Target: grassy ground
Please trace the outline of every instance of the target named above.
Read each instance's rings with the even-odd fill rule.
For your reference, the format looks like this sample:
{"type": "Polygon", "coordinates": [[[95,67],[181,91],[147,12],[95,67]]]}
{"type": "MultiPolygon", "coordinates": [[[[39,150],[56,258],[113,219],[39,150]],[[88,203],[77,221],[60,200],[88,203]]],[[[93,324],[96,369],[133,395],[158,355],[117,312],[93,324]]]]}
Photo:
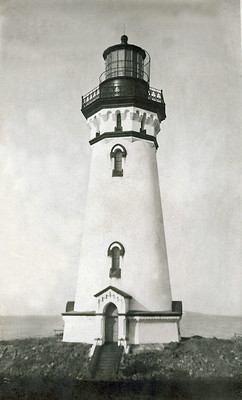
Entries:
{"type": "Polygon", "coordinates": [[[32,378],[43,378],[48,377],[52,379],[64,379],[68,378],[75,379],[82,379],[87,377],[88,365],[89,361],[88,354],[91,345],[80,343],[64,343],[61,338],[55,337],[49,338],[39,338],[5,341],[0,341],[0,379],[7,379],[11,380],[11,377],[32,378]]]}
{"type": "Polygon", "coordinates": [[[239,399],[239,364],[242,346],[242,338],[236,338],[232,340],[207,339],[195,337],[184,340],[180,343],[171,343],[159,349],[139,352],[142,349],[133,348],[133,353],[124,355],[116,383],[112,383],[108,386],[91,382],[87,384],[89,360],[88,355],[90,345],[78,343],[63,343],[60,338],[48,338],[5,341],[0,342],[0,400],[17,399],[48,399],[52,400],[59,399],[109,399],[153,398],[161,400],[188,399],[239,399]],[[213,398],[207,392],[205,397],[199,397],[199,384],[204,388],[207,384],[215,385],[216,390],[220,387],[219,397],[215,397],[213,388],[213,398]],[[137,397],[140,392],[144,393],[146,389],[151,397],[137,397]],[[193,397],[194,389],[198,393],[193,397]],[[186,394],[182,397],[182,390],[186,394]],[[191,391],[186,392],[189,386],[191,391]]]}
{"type": "Polygon", "coordinates": [[[119,372],[119,377],[125,379],[146,379],[166,377],[167,378],[238,378],[240,373],[240,367],[242,351],[242,338],[235,338],[232,340],[226,340],[213,338],[211,339],[198,337],[194,337],[189,339],[184,339],[179,343],[172,343],[165,345],[161,349],[157,350],[144,351],[140,352],[140,348],[136,350],[135,345],[132,353],[124,356],[123,362],[119,372]]]}

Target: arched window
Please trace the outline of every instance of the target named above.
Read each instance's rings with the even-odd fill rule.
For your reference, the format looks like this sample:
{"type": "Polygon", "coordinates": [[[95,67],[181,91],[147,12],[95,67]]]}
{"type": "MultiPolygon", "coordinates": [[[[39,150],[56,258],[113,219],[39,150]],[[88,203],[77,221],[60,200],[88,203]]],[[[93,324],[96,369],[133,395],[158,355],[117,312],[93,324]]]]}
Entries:
{"type": "Polygon", "coordinates": [[[119,110],[116,114],[116,123],[115,132],[120,131],[122,131],[121,118],[121,114],[119,110]]]}
{"type": "Polygon", "coordinates": [[[146,113],[144,113],[142,117],[141,122],[140,132],[145,133],[146,133],[145,127],[146,117],[146,113]]]}
{"type": "Polygon", "coordinates": [[[114,169],[118,174],[123,172],[122,167],[122,151],[118,149],[118,150],[115,151],[114,162],[114,169]]]}
{"type": "Polygon", "coordinates": [[[112,176],[123,176],[122,162],[122,158],[125,157],[126,157],[127,153],[125,148],[121,145],[115,145],[112,149],[110,154],[111,158],[114,158],[114,168],[112,172],[112,176]]]}
{"type": "Polygon", "coordinates": [[[114,278],[120,278],[121,276],[121,270],[120,266],[121,262],[121,256],[125,255],[124,254],[124,248],[122,244],[118,242],[114,242],[109,246],[108,251],[108,256],[112,257],[111,258],[111,267],[109,273],[109,277],[114,278]]]}
{"type": "Polygon", "coordinates": [[[120,251],[119,247],[116,246],[112,248],[112,268],[110,268],[114,271],[118,271],[116,270],[120,269],[120,251]]]}
{"type": "Polygon", "coordinates": [[[96,131],[96,137],[100,136],[100,122],[98,118],[96,117],[98,116],[95,116],[93,122],[94,127],[95,125],[96,131]]]}

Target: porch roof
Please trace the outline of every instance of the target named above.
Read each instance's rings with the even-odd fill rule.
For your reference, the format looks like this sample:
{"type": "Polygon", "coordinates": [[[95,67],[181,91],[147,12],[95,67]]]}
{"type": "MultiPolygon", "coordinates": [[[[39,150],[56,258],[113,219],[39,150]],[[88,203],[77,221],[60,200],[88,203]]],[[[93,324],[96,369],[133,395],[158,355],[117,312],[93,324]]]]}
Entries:
{"type": "Polygon", "coordinates": [[[116,288],[112,286],[109,286],[107,287],[93,296],[98,297],[109,290],[112,290],[118,294],[124,297],[125,298],[131,298],[133,297],[124,292],[119,289],[116,288]]]}

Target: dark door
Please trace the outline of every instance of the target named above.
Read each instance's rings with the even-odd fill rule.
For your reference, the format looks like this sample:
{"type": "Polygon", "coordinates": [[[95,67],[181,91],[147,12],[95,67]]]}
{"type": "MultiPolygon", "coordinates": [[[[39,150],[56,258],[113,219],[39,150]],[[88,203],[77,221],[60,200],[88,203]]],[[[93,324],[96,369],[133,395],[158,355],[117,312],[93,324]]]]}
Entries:
{"type": "Polygon", "coordinates": [[[111,303],[107,306],[105,314],[105,343],[116,342],[118,341],[118,311],[116,306],[112,303],[111,303]]]}

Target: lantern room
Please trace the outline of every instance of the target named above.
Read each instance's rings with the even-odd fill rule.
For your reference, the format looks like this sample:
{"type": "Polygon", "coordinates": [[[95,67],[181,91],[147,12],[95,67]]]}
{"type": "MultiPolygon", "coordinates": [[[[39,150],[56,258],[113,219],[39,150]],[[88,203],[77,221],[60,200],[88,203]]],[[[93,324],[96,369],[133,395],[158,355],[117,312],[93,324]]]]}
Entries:
{"type": "Polygon", "coordinates": [[[141,48],[137,46],[128,44],[128,38],[125,34],[121,38],[121,43],[110,47],[105,50],[103,54],[103,57],[105,61],[105,69],[104,73],[100,77],[100,83],[107,79],[117,77],[131,77],[141,79],[149,83],[150,73],[150,58],[147,52],[141,48]]]}

